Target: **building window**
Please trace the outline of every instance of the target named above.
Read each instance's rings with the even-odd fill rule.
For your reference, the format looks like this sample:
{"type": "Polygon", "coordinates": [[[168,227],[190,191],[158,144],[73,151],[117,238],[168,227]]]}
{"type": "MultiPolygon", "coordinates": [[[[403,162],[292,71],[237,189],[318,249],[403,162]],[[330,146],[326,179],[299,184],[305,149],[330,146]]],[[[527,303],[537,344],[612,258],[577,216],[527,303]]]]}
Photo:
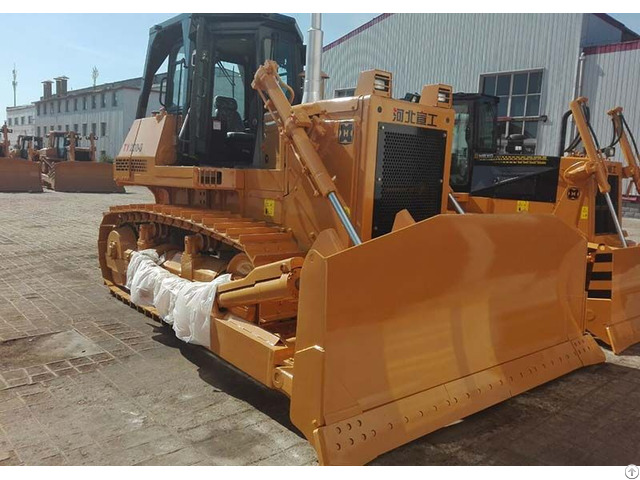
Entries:
{"type": "Polygon", "coordinates": [[[91,107],[92,109],[96,109],[96,95],[92,95],[91,98],[91,107]]]}
{"type": "Polygon", "coordinates": [[[43,127],[44,131],[44,135],[46,138],[47,134],[47,127],[45,126],[43,127]]]}
{"type": "Polygon", "coordinates": [[[37,111],[37,116],[40,116],[40,105],[39,103],[36,107],[37,111]]]}
{"type": "Polygon", "coordinates": [[[21,118],[21,125],[25,125],[25,118],[23,115],[21,118]]]}
{"type": "Polygon", "coordinates": [[[57,131],[62,131],[62,127],[61,125],[57,125],[57,131]]]}
{"type": "Polygon", "coordinates": [[[28,118],[28,124],[33,124],[34,122],[33,116],[29,115],[28,118]]]}
{"type": "Polygon", "coordinates": [[[69,132],[69,126],[67,123],[65,126],[65,132],[69,132]]]}
{"type": "Polygon", "coordinates": [[[69,112],[69,101],[67,98],[65,101],[65,112],[69,112]]]}
{"type": "Polygon", "coordinates": [[[87,110],[87,98],[85,95],[82,100],[83,110],[87,110]]]}
{"type": "Polygon", "coordinates": [[[52,115],[54,112],[54,102],[50,102],[50,110],[49,110],[51,113],[52,115]]]}
{"type": "Polygon", "coordinates": [[[78,124],[74,124],[73,127],[73,131],[77,134],[79,130],[78,129],[78,124]]]}
{"type": "Polygon", "coordinates": [[[78,110],[78,99],[76,98],[74,98],[74,105],[73,110],[76,111],[78,110]]]}
{"type": "Polygon", "coordinates": [[[38,126],[36,129],[37,135],[39,138],[41,135],[41,127],[38,126]]]}
{"type": "Polygon", "coordinates": [[[482,93],[499,97],[498,112],[499,131],[501,138],[501,144],[506,145],[508,139],[513,135],[522,135],[524,143],[524,153],[535,153],[536,141],[538,134],[538,124],[540,113],[540,106],[542,79],[543,72],[539,70],[498,74],[481,76],[481,85],[482,93]]]}
{"type": "Polygon", "coordinates": [[[61,113],[61,102],[62,104],[61,100],[58,100],[57,105],[57,112],[60,113],[61,113]]]}
{"type": "Polygon", "coordinates": [[[43,115],[46,115],[47,113],[47,104],[45,103],[42,104],[43,110],[43,115]]]}
{"type": "Polygon", "coordinates": [[[12,126],[12,118],[8,118],[8,126],[12,126]]]}
{"type": "Polygon", "coordinates": [[[86,137],[87,135],[87,124],[83,124],[82,127],[82,136],[86,137]]]}
{"type": "Polygon", "coordinates": [[[117,91],[114,91],[112,94],[112,106],[114,107],[118,106],[118,100],[117,91]]]}
{"type": "Polygon", "coordinates": [[[106,136],[106,132],[107,126],[106,122],[101,122],[100,130],[100,134],[102,137],[106,136]]]}
{"type": "Polygon", "coordinates": [[[92,123],[91,126],[91,133],[95,135],[96,135],[97,132],[96,127],[96,123],[92,123]]]}
{"type": "Polygon", "coordinates": [[[106,106],[106,93],[102,92],[104,93],[101,93],[101,101],[100,99],[101,108],[105,108],[106,106]]]}
{"type": "Polygon", "coordinates": [[[355,88],[343,88],[341,89],[336,89],[334,92],[334,98],[351,97],[355,95],[355,88]]]}

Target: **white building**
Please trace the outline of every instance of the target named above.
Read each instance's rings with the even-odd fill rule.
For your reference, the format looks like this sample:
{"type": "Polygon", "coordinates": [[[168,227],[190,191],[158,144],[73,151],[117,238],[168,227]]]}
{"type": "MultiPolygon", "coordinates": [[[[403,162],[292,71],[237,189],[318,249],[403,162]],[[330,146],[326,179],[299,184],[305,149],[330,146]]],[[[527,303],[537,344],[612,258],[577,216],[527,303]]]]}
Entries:
{"type": "MultiPolygon", "coordinates": [[[[35,135],[45,137],[51,130],[62,131],[74,131],[84,138],[93,132],[98,138],[96,145],[98,159],[107,157],[112,158],[119,152],[125,137],[134,121],[142,79],[136,78],[69,91],[67,89],[67,77],[55,78],[56,88],[53,93],[53,82],[49,80],[43,82],[43,96],[35,103],[35,135]]],[[[158,98],[159,90],[154,88],[150,96],[149,111],[159,110],[160,106],[158,98]]],[[[87,141],[83,140],[86,146],[87,141]]]]}
{"type": "Polygon", "coordinates": [[[24,105],[6,108],[6,118],[5,122],[10,130],[12,131],[9,135],[9,139],[12,145],[15,145],[19,136],[30,135],[35,135],[36,130],[35,125],[36,108],[34,104],[27,104],[29,105],[24,105]]]}

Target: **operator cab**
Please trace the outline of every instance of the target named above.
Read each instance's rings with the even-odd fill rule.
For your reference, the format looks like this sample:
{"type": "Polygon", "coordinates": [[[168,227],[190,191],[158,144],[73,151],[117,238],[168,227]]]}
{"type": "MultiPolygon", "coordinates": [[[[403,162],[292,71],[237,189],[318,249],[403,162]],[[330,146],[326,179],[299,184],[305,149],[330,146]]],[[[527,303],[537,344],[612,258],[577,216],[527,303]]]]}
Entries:
{"type": "Polygon", "coordinates": [[[35,150],[40,150],[42,147],[42,137],[30,136],[24,136],[20,135],[18,139],[18,149],[20,158],[27,159],[29,158],[29,144],[31,141],[31,147],[35,150]]]}
{"type": "Polygon", "coordinates": [[[452,156],[450,178],[450,186],[457,192],[469,192],[471,187],[472,173],[475,155],[494,154],[498,151],[497,140],[498,136],[497,129],[497,112],[498,98],[493,96],[471,93],[454,93],[454,99],[453,104],[455,112],[454,129],[454,136],[452,146],[452,156]]]}
{"type": "Polygon", "coordinates": [[[560,157],[526,155],[523,149],[513,148],[522,139],[514,135],[507,139],[506,154],[501,154],[501,149],[498,144],[498,128],[497,115],[498,97],[482,94],[454,93],[455,118],[450,181],[450,185],[455,192],[470,193],[477,197],[483,197],[554,203],[556,198],[560,157]]]}
{"type": "Polygon", "coordinates": [[[58,131],[54,131],[49,133],[49,143],[48,148],[55,150],[55,154],[56,158],[66,160],[68,156],[68,149],[70,142],[66,132],[58,131]]]}
{"type": "Polygon", "coordinates": [[[251,83],[258,67],[268,59],[275,60],[280,66],[280,77],[296,91],[296,102],[300,101],[302,93],[302,81],[299,75],[303,68],[304,50],[301,34],[293,18],[275,14],[184,14],[155,26],[151,30],[142,91],[138,105],[137,118],[144,118],[148,113],[150,93],[156,87],[159,91],[159,102],[168,114],[177,115],[176,129],[178,164],[260,168],[266,163],[260,148],[263,134],[264,108],[257,92],[252,89],[251,83]]]}

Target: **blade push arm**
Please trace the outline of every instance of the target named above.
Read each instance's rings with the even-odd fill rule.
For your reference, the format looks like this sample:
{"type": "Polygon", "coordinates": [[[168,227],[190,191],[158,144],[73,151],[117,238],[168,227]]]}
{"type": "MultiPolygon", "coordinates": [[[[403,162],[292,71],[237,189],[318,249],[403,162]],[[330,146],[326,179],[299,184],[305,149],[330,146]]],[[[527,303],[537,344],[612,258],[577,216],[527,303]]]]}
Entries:
{"type": "Polygon", "coordinates": [[[605,158],[596,143],[595,136],[585,114],[586,108],[587,98],[583,97],[579,97],[570,103],[570,107],[574,120],[587,155],[588,160],[583,164],[574,169],[569,169],[564,175],[570,180],[572,175],[579,176],[590,175],[594,175],[599,189],[600,193],[604,195],[610,214],[623,247],[627,247],[627,243],[615,209],[610,196],[611,187],[608,181],[608,175],[605,163],[605,158]]]}
{"type": "Polygon", "coordinates": [[[580,97],[570,102],[570,109],[588,158],[580,172],[572,169],[567,175],[579,175],[580,173],[588,175],[595,175],[596,181],[600,192],[603,194],[610,192],[611,188],[608,182],[607,170],[604,161],[604,157],[597,147],[591,130],[585,115],[585,107],[588,99],[584,97],[580,97]]]}
{"type": "Polygon", "coordinates": [[[614,131],[615,137],[618,137],[621,149],[626,162],[625,175],[632,178],[637,190],[640,192],[640,168],[638,164],[639,160],[632,149],[630,142],[625,129],[626,123],[622,114],[624,108],[620,107],[617,107],[607,112],[612,119],[614,127],[614,131]]]}
{"type": "Polygon", "coordinates": [[[290,102],[281,88],[286,88],[293,95],[292,89],[282,82],[278,74],[278,63],[269,60],[256,71],[252,86],[260,95],[265,105],[278,126],[280,134],[290,142],[302,164],[304,172],[311,182],[317,194],[321,195],[329,200],[355,246],[362,243],[358,235],[345,212],[337,196],[337,189],[322,160],[313,145],[305,129],[313,126],[312,120],[303,112],[293,110],[290,102]]]}

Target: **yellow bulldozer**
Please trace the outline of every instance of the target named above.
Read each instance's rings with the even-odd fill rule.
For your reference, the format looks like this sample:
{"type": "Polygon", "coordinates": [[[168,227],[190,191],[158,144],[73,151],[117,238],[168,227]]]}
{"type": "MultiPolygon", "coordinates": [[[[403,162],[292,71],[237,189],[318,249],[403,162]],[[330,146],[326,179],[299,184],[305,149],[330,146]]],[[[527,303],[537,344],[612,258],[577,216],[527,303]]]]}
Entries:
{"type": "Polygon", "coordinates": [[[32,144],[33,140],[29,141],[25,137],[19,136],[19,145],[25,144],[25,157],[21,156],[23,150],[19,148],[18,151],[11,151],[8,134],[12,132],[5,123],[0,130],[2,134],[2,141],[0,144],[0,192],[42,192],[42,187],[40,179],[40,168],[39,163],[33,161],[29,153],[32,148],[32,144]]]}
{"type": "Polygon", "coordinates": [[[74,132],[50,131],[47,138],[47,146],[38,151],[38,156],[41,166],[42,182],[46,188],[56,191],[65,192],[104,193],[124,193],[124,188],[116,184],[113,178],[112,164],[96,162],[96,151],[95,142],[98,138],[92,133],[85,138],[90,142],[88,147],[79,147],[79,136],[74,132]]]}
{"type": "MultiPolygon", "coordinates": [[[[204,346],[261,383],[290,397],[290,417],[316,450],[320,464],[362,464],[398,446],[581,367],[604,361],[604,354],[585,329],[587,241],[580,232],[553,215],[447,215],[454,116],[452,89],[447,84],[426,85],[417,104],[393,99],[393,74],[378,69],[360,73],[355,97],[322,101],[314,90],[305,92],[306,103],[300,103],[304,44],[294,19],[276,14],[184,14],[152,27],[137,116],[114,163],[117,184],[148,186],[156,203],[114,206],[104,215],[99,233],[99,260],[104,282],[116,297],[170,324],[179,339],[204,346]],[[160,84],[161,112],[147,116],[148,100],[158,68],[168,64],[167,76],[160,84]]],[[[306,50],[310,57],[322,49],[315,43],[306,50]]]]}
{"type": "Polygon", "coordinates": [[[640,171],[637,160],[637,146],[619,107],[608,112],[612,119],[614,135],[611,144],[602,149],[590,124],[586,97],[573,100],[561,123],[561,142],[557,156],[517,155],[496,155],[495,114],[492,115],[492,98],[482,95],[459,94],[458,110],[457,147],[454,151],[451,176],[453,190],[449,208],[460,213],[551,213],[582,233],[588,242],[588,251],[585,257],[586,269],[586,324],[588,331],[610,346],[615,354],[640,341],[640,246],[629,240],[621,225],[622,179],[631,178],[636,185],[640,185],[640,171]],[[605,157],[618,143],[628,166],[605,157]],[[579,134],[565,146],[568,120],[572,117],[579,134]],[[635,147],[635,154],[629,139],[635,147]]]}

